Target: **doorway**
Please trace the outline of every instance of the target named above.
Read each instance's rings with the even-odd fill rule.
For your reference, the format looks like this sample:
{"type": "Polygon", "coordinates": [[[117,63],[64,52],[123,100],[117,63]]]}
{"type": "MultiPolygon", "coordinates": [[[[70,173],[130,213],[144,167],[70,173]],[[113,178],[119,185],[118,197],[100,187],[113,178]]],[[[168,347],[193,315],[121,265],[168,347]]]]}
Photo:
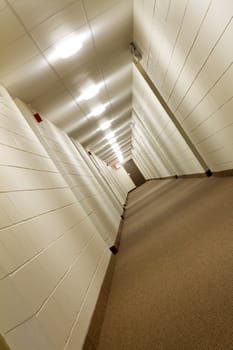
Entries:
{"type": "Polygon", "coordinates": [[[131,159],[124,163],[124,167],[127,172],[134,183],[136,187],[138,187],[144,183],[145,183],[145,179],[141,172],[136,165],[132,159],[131,159]]]}

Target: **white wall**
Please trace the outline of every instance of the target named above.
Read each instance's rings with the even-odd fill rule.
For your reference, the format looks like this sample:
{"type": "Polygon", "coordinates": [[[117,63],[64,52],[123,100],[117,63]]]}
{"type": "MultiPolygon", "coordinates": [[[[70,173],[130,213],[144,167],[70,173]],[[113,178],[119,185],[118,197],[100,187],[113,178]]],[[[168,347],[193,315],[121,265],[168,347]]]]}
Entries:
{"type": "Polygon", "coordinates": [[[17,104],[28,120],[56,165],[79,202],[82,207],[94,224],[100,234],[109,247],[113,245],[115,240],[122,212],[122,205],[116,202],[114,194],[109,191],[109,186],[104,186],[103,180],[101,174],[91,167],[90,162],[90,158],[87,153],[78,143],[74,144],[68,136],[62,131],[56,127],[50,122],[46,120],[41,123],[36,123],[34,118],[29,110],[21,101],[17,100],[17,104]]]}
{"type": "Polygon", "coordinates": [[[145,165],[148,169],[149,173],[149,178],[168,177],[166,176],[200,173],[205,172],[171,120],[154,95],[145,81],[138,71],[134,67],[133,74],[133,109],[134,107],[133,118],[134,126],[132,132],[132,142],[136,151],[136,143],[138,143],[138,155],[141,150],[140,158],[147,158],[145,165]]]}
{"type": "Polygon", "coordinates": [[[116,171],[111,166],[107,166],[106,163],[99,158],[95,156],[91,157],[102,175],[106,180],[109,185],[112,189],[112,190],[115,194],[122,208],[123,204],[124,205],[127,195],[128,191],[126,187],[124,185],[121,178],[117,177],[116,171]]]}
{"type": "Polygon", "coordinates": [[[122,185],[122,187],[124,187],[127,192],[128,192],[135,188],[135,185],[126,171],[122,165],[121,167],[115,170],[115,174],[117,179],[118,179],[119,183],[123,184],[122,185]]]}
{"type": "Polygon", "coordinates": [[[151,171],[149,169],[146,165],[145,162],[141,156],[140,155],[139,150],[136,150],[135,147],[132,150],[132,158],[136,165],[143,175],[146,180],[153,178],[153,174],[149,172],[151,171]]]}
{"type": "MultiPolygon", "coordinates": [[[[65,135],[44,122],[40,125],[41,135],[46,141],[50,148],[48,153],[5,90],[0,88],[0,200],[1,204],[0,225],[0,330],[12,350],[20,350],[31,349],[36,350],[81,349],[110,257],[109,249],[90,218],[91,214],[84,209],[82,202],[88,194],[84,190],[80,199],[67,181],[68,175],[67,170],[73,171],[79,169],[78,174],[79,178],[89,177],[88,187],[95,183],[78,157],[74,156],[75,152],[65,135]],[[64,145],[64,152],[60,150],[64,145]],[[52,159],[56,153],[57,158],[52,159]],[[78,164],[75,169],[74,162],[78,164]]],[[[77,174],[73,173],[74,188],[79,185],[74,181],[77,174]]],[[[100,188],[96,188],[95,194],[100,193],[100,188]]]]}
{"type": "MultiPolygon", "coordinates": [[[[160,91],[166,101],[212,171],[224,170],[233,168],[233,128],[232,111],[233,103],[232,99],[233,73],[232,60],[233,62],[232,36],[233,24],[232,20],[233,4],[232,0],[204,0],[190,1],[186,0],[172,1],[157,0],[149,1],[135,0],[134,7],[134,39],[143,51],[142,65],[160,91]]],[[[173,127],[168,123],[164,123],[161,119],[160,134],[169,139],[173,138],[173,127]]],[[[193,162],[192,168],[198,172],[193,162]]],[[[149,103],[145,100],[144,108],[149,103]]],[[[155,113],[150,116],[155,117],[155,113]]]]}

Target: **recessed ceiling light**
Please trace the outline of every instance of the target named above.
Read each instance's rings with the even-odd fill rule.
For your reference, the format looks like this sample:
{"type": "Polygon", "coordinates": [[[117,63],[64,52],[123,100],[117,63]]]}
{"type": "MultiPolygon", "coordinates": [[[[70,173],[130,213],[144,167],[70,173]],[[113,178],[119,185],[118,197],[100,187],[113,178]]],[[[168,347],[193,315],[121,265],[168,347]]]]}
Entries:
{"type": "Polygon", "coordinates": [[[101,105],[99,106],[94,109],[93,109],[91,114],[94,116],[97,116],[103,113],[106,109],[107,108],[103,105],[101,105]]]}
{"type": "Polygon", "coordinates": [[[120,151],[120,148],[118,144],[113,144],[112,147],[113,150],[116,151],[120,151]]]}
{"type": "Polygon", "coordinates": [[[118,160],[121,164],[123,161],[124,160],[122,155],[120,155],[118,156],[117,157],[118,160]]]}
{"type": "Polygon", "coordinates": [[[115,153],[119,161],[122,162],[123,161],[123,157],[121,151],[116,151],[115,153]]]}
{"type": "Polygon", "coordinates": [[[98,85],[93,85],[91,86],[85,90],[84,91],[82,95],[81,94],[81,99],[88,100],[97,95],[100,89],[100,86],[98,85]]]}
{"type": "Polygon", "coordinates": [[[115,153],[117,157],[122,157],[122,155],[121,151],[116,151],[115,153]]]}
{"type": "Polygon", "coordinates": [[[108,140],[108,143],[113,144],[116,142],[116,138],[114,136],[113,138],[108,140]]]}
{"type": "Polygon", "coordinates": [[[114,137],[115,133],[113,131],[111,132],[106,135],[106,139],[110,140],[111,139],[114,137]]]}
{"type": "Polygon", "coordinates": [[[76,36],[72,36],[70,37],[65,39],[57,46],[56,50],[59,56],[64,59],[69,57],[73,55],[82,47],[82,43],[78,37],[76,36]]]}
{"type": "Polygon", "coordinates": [[[105,121],[107,122],[103,122],[100,126],[100,129],[103,130],[105,130],[111,126],[111,122],[109,121],[105,121]]]}

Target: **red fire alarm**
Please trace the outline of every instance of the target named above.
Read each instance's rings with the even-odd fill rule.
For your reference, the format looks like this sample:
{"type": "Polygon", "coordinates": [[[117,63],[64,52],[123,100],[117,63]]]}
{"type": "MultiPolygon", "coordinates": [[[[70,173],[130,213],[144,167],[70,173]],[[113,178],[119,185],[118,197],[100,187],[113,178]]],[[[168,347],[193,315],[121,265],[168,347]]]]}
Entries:
{"type": "Polygon", "coordinates": [[[43,121],[42,117],[38,114],[40,113],[35,113],[34,116],[37,122],[39,123],[43,121]]]}

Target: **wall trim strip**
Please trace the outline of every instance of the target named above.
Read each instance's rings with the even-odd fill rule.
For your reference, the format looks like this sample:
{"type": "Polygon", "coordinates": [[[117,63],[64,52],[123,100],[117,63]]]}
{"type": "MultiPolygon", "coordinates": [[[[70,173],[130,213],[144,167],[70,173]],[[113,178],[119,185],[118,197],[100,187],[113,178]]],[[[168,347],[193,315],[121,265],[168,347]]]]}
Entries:
{"type": "MultiPolygon", "coordinates": [[[[146,182],[150,181],[159,180],[175,179],[180,178],[184,179],[187,178],[195,178],[206,177],[210,177],[206,172],[204,173],[199,173],[187,174],[171,176],[160,178],[155,178],[147,179],[146,182]]],[[[217,177],[224,177],[233,176],[233,169],[229,169],[227,170],[219,171],[215,172],[211,172],[211,175],[217,177]]]]}

